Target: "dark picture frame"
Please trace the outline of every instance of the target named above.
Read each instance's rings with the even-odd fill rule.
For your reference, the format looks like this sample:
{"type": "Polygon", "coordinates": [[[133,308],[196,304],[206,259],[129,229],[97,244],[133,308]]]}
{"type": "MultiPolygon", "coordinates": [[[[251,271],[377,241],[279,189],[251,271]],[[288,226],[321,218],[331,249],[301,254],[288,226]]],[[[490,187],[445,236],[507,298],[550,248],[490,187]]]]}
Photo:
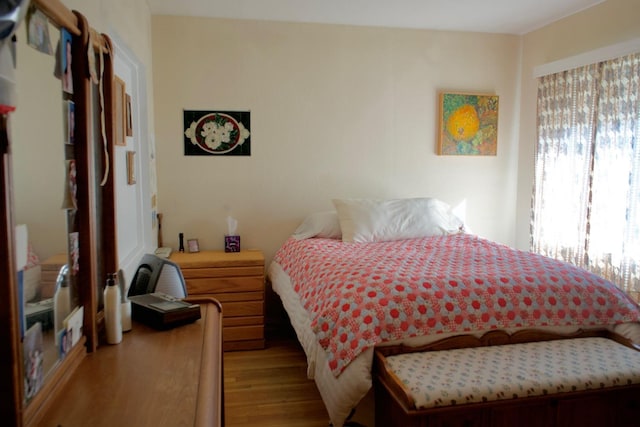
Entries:
{"type": "Polygon", "coordinates": [[[125,110],[126,136],[133,136],[132,114],[131,97],[129,94],[126,94],[125,99],[126,99],[125,104],[125,110]]]}
{"type": "Polygon", "coordinates": [[[183,110],[184,124],[183,128],[184,144],[184,156],[251,156],[250,111],[190,110],[183,110]]]}

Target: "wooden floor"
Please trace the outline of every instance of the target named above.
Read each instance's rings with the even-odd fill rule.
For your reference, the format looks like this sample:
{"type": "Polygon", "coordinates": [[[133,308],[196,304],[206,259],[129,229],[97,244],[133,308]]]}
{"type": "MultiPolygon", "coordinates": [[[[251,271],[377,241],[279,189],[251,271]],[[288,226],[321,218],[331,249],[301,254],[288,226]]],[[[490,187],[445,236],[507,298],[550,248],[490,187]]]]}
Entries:
{"type": "MultiPolygon", "coordinates": [[[[224,353],[224,377],[225,427],[327,427],[331,425],[329,418],[315,383],[307,378],[307,359],[290,325],[279,323],[267,332],[267,344],[265,350],[233,351],[224,353]]],[[[344,427],[375,427],[374,416],[373,392],[369,392],[359,405],[354,415],[344,427]]]]}
{"type": "MultiPolygon", "coordinates": [[[[295,338],[286,336],[267,339],[267,348],[263,350],[224,352],[224,391],[226,427],[329,427],[329,419],[314,381],[307,379],[306,372],[307,365],[304,353],[295,338]]],[[[373,427],[372,423],[365,427],[373,427]]]]}
{"type": "MultiPolygon", "coordinates": [[[[260,350],[224,352],[224,367],[225,427],[330,427],[330,420],[314,381],[307,379],[307,363],[305,354],[297,340],[295,333],[277,295],[271,289],[268,283],[266,291],[266,349],[260,350]]],[[[366,396],[358,407],[350,425],[344,427],[374,427],[374,419],[373,392],[366,396]]]]}

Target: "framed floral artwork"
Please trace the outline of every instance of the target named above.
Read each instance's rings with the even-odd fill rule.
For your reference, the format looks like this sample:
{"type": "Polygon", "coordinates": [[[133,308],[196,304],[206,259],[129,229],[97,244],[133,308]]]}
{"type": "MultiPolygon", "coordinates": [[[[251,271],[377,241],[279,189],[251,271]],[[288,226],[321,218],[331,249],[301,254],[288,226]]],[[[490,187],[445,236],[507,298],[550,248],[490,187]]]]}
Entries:
{"type": "Polygon", "coordinates": [[[251,152],[250,111],[216,111],[184,110],[184,154],[190,156],[194,155],[215,156],[223,155],[242,156],[250,156],[251,152]]]}
{"type": "Polygon", "coordinates": [[[474,156],[483,155],[493,156],[497,154],[498,112],[498,96],[490,94],[462,93],[454,93],[442,92],[439,98],[439,130],[437,151],[439,155],[470,155],[474,156]]]}

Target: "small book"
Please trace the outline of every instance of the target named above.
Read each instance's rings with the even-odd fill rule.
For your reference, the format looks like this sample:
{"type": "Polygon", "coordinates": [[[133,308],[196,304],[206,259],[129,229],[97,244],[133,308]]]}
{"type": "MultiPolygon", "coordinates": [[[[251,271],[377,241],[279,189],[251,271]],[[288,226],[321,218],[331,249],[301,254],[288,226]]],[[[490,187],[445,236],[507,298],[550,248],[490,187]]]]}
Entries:
{"type": "Polygon", "coordinates": [[[155,250],[155,255],[156,255],[163,258],[169,258],[170,254],[171,256],[172,249],[169,247],[160,247],[155,250]]]}
{"type": "Polygon", "coordinates": [[[136,321],[143,323],[156,329],[169,329],[181,325],[193,322],[201,318],[200,306],[197,304],[193,304],[171,296],[161,293],[151,293],[149,294],[138,295],[129,297],[132,304],[132,318],[136,321]]]}

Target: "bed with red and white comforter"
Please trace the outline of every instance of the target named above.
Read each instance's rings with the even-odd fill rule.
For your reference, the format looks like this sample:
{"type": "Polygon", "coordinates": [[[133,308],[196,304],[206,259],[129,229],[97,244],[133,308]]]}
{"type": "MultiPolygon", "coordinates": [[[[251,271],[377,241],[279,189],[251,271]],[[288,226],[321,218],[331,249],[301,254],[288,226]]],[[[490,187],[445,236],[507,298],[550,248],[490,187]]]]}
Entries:
{"type": "Polygon", "coordinates": [[[279,294],[308,359],[308,375],[315,380],[334,426],[342,426],[348,415],[371,387],[371,366],[374,346],[402,343],[419,345],[454,335],[469,334],[479,336],[488,331],[498,329],[512,332],[521,329],[543,329],[565,333],[587,328],[606,327],[640,343],[640,307],[614,285],[600,277],[566,263],[512,248],[471,235],[459,234],[370,243],[348,243],[336,239],[314,238],[300,240],[290,237],[277,252],[269,268],[273,289],[279,294]]]}

